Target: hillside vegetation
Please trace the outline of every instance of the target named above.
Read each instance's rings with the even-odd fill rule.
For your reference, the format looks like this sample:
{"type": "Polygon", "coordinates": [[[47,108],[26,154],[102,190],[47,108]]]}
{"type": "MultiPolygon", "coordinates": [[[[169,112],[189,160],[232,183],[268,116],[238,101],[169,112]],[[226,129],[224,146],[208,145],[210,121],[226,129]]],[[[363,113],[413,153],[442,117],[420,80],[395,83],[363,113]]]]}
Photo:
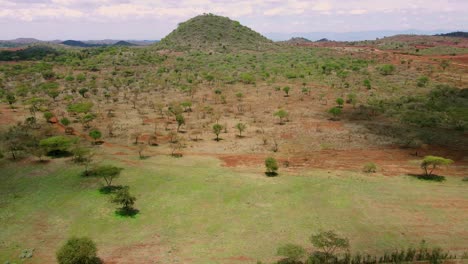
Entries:
{"type": "Polygon", "coordinates": [[[261,50],[273,46],[273,42],[258,33],[243,25],[226,17],[218,16],[211,14],[205,14],[193,18],[185,22],[179,24],[177,28],[167,36],[157,45],[162,48],[166,48],[176,50],[206,50],[224,52],[231,50],[261,50]]]}

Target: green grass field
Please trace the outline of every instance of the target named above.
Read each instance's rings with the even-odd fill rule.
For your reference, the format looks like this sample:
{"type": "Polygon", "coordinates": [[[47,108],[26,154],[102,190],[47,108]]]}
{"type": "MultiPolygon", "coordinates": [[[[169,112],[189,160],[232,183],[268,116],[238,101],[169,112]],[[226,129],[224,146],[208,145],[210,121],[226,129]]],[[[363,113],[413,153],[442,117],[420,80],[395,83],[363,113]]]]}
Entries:
{"type": "Polygon", "coordinates": [[[313,171],[305,172],[299,176],[282,174],[274,178],[265,177],[261,172],[239,172],[220,166],[219,161],[213,158],[190,156],[179,158],[160,156],[141,161],[137,160],[115,164],[126,167],[116,184],[129,185],[133,194],[137,196],[136,208],[141,212],[134,218],[123,218],[114,214],[115,206],[109,202],[109,196],[98,193],[99,179],[80,177],[82,169],[65,160],[54,160],[48,164],[3,161],[0,165],[0,263],[7,260],[20,262],[18,257],[23,249],[35,248],[34,257],[24,263],[49,263],[55,261],[55,251],[70,235],[89,236],[97,243],[100,257],[107,261],[113,259],[118,263],[237,263],[240,256],[245,256],[244,263],[273,260],[278,245],[289,242],[309,247],[308,236],[320,229],[333,229],[350,239],[353,251],[379,252],[418,243],[421,239],[458,253],[468,250],[468,200],[467,183],[458,178],[448,177],[446,182],[428,182],[405,176],[388,177],[341,172],[313,171]]]}

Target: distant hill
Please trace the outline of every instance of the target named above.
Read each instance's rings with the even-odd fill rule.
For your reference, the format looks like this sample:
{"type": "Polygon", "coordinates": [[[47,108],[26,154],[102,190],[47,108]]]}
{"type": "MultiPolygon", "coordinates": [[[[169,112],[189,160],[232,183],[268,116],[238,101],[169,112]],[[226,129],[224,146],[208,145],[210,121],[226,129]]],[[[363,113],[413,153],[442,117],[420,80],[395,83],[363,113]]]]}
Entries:
{"type": "Polygon", "coordinates": [[[177,50],[199,50],[223,52],[229,50],[257,50],[264,49],[273,45],[273,42],[260,34],[245,26],[226,17],[218,16],[211,14],[205,14],[192,18],[185,22],[179,24],[177,28],[159,42],[157,45],[161,48],[177,50]]]}
{"type": "Polygon", "coordinates": [[[458,32],[453,32],[442,34],[436,34],[435,36],[453,37],[455,37],[468,38],[468,32],[456,31],[458,32]]]}
{"type": "Polygon", "coordinates": [[[126,41],[119,41],[115,43],[114,42],[113,46],[135,46],[137,45],[126,41]]]}
{"type": "Polygon", "coordinates": [[[106,45],[100,44],[89,44],[82,41],[71,40],[67,40],[62,42],[61,43],[61,44],[74,47],[97,47],[104,46],[106,45]]]}
{"type": "Polygon", "coordinates": [[[307,43],[311,43],[312,41],[306,38],[300,37],[292,37],[292,38],[286,41],[281,42],[283,43],[295,45],[303,44],[307,43]]]}

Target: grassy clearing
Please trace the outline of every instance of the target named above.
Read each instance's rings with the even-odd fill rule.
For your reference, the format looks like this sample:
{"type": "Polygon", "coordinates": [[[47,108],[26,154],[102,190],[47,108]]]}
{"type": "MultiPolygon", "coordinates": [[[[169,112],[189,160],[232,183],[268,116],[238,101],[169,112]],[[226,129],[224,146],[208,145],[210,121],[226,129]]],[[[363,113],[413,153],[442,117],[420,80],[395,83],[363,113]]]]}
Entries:
{"type": "Polygon", "coordinates": [[[281,243],[291,242],[307,246],[308,236],[319,229],[333,229],[350,238],[353,249],[378,252],[384,249],[400,248],[423,239],[447,249],[465,250],[468,243],[466,228],[468,224],[466,183],[457,178],[449,178],[443,183],[429,182],[407,177],[366,176],[350,173],[329,173],[325,171],[310,171],[301,176],[283,175],[270,179],[261,174],[234,172],[219,165],[217,159],[196,157],[171,158],[162,155],[127,166],[115,184],[131,185],[131,192],[137,196],[136,206],[141,212],[134,218],[125,219],[114,215],[115,209],[106,196],[97,192],[100,184],[96,179],[87,179],[80,176],[81,169],[59,159],[47,164],[1,164],[0,207],[0,261],[16,260],[22,249],[37,248],[31,263],[43,263],[54,258],[55,249],[70,235],[89,236],[97,242],[100,255],[106,260],[113,257],[121,248],[154,243],[157,235],[157,243],[144,249],[146,254],[139,256],[138,263],[146,263],[158,258],[164,263],[173,261],[199,263],[226,263],[227,258],[242,256],[263,260],[269,260],[281,243]]]}

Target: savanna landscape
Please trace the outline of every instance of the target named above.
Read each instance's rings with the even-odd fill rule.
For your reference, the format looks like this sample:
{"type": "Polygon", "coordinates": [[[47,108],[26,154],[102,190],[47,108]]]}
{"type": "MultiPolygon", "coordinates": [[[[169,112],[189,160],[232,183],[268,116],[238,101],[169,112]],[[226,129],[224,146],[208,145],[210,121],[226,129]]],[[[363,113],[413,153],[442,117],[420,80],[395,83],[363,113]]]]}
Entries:
{"type": "Polygon", "coordinates": [[[230,18],[204,13],[183,22],[159,42],[143,46],[126,43],[87,47],[45,43],[0,48],[0,158],[0,262],[5,263],[370,263],[468,263],[468,37],[460,33],[434,36],[400,35],[365,41],[343,42],[324,40],[314,42],[303,38],[275,42],[230,18]]]}

